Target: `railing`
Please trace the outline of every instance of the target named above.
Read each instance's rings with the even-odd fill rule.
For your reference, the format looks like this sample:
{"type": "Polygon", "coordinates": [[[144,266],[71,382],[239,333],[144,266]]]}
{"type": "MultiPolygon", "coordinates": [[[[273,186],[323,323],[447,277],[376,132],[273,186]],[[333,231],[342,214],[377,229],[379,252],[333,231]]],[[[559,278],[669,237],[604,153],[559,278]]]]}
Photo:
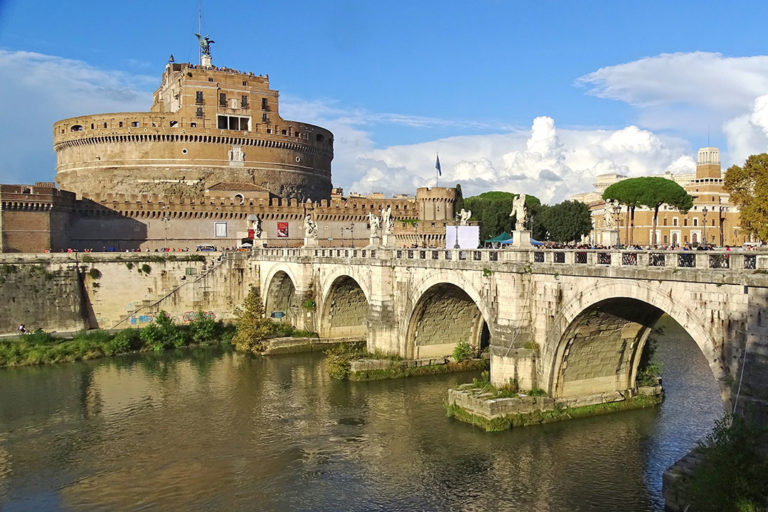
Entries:
{"type": "Polygon", "coordinates": [[[497,265],[508,263],[526,263],[538,266],[557,265],[598,266],[628,266],[660,270],[672,268],[691,269],[707,269],[723,271],[738,270],[768,270],[768,253],[747,254],[742,252],[706,251],[649,251],[635,250],[631,251],[609,250],[561,249],[551,250],[479,249],[473,250],[451,249],[385,249],[303,248],[255,248],[253,252],[254,256],[289,258],[312,256],[316,258],[357,258],[369,259],[394,258],[405,262],[417,260],[426,261],[451,261],[464,265],[476,262],[493,262],[497,265]]]}

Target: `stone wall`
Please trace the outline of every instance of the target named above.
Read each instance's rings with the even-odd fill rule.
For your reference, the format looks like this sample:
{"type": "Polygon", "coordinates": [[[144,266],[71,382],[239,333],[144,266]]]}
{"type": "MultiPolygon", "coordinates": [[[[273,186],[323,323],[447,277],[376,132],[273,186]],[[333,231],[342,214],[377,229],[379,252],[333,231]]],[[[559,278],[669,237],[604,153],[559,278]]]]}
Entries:
{"type": "Polygon", "coordinates": [[[19,323],[49,331],[70,331],[85,328],[111,329],[143,326],[151,322],[159,311],[164,310],[177,322],[187,322],[199,311],[204,311],[221,320],[232,319],[235,307],[242,304],[251,284],[258,283],[257,272],[239,253],[220,258],[218,253],[207,253],[204,261],[184,260],[184,256],[167,255],[163,256],[126,253],[80,255],[76,261],[74,255],[28,255],[2,258],[0,265],[0,294],[10,304],[9,315],[2,315],[0,333],[14,333],[19,323]]]}

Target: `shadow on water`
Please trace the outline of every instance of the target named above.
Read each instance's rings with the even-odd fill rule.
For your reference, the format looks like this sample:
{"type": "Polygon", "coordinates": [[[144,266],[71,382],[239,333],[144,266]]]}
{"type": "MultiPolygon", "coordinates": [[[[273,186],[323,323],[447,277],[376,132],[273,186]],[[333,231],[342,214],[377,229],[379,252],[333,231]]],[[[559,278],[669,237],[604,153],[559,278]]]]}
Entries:
{"type": "Polygon", "coordinates": [[[215,349],[149,354],[86,363],[0,371],[0,425],[0,505],[4,510],[105,508],[110,509],[167,508],[293,510],[659,510],[661,473],[701,438],[721,411],[715,382],[695,344],[672,325],[660,337],[656,355],[662,363],[667,400],[661,407],[550,425],[489,434],[446,417],[442,405],[448,387],[473,379],[470,373],[373,382],[334,382],[327,376],[320,353],[262,358],[215,349]]]}

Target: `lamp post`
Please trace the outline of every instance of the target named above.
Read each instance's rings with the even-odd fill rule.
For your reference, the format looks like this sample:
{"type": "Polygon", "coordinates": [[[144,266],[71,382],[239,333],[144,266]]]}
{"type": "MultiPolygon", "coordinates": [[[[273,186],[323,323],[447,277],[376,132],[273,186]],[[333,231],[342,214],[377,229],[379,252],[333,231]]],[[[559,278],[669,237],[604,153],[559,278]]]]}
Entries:
{"type": "Polygon", "coordinates": [[[708,210],[705,205],[702,210],[703,218],[703,234],[702,236],[705,250],[707,248],[706,227],[706,219],[708,211],[708,210]]]}
{"type": "Polygon", "coordinates": [[[613,206],[613,210],[614,218],[616,223],[617,241],[617,247],[621,246],[620,239],[620,230],[621,226],[620,219],[621,205],[617,200],[613,206]]]}
{"type": "Polygon", "coordinates": [[[162,206],[163,211],[163,215],[162,219],[164,226],[165,243],[164,250],[165,252],[168,248],[168,224],[170,220],[167,210],[168,207],[164,205],[165,206],[162,206]]]}

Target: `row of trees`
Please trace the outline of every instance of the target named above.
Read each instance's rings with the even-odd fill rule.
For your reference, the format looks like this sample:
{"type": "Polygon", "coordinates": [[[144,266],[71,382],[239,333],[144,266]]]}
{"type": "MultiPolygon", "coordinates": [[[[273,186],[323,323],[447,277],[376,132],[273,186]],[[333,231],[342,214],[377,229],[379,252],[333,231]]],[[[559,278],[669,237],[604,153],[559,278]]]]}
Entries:
{"type": "Polygon", "coordinates": [[[666,204],[675,208],[685,215],[693,205],[693,199],[680,185],[673,181],[660,177],[639,177],[620,181],[607,187],[602,197],[605,201],[614,201],[628,208],[630,220],[628,228],[629,233],[628,245],[633,245],[634,217],[636,207],[646,207],[654,211],[653,220],[651,245],[656,246],[658,242],[656,238],[656,233],[658,213],[661,206],[666,204]]]}
{"type": "MultiPolygon", "coordinates": [[[[526,195],[526,209],[527,213],[526,226],[530,231],[533,238],[539,240],[550,240],[563,243],[579,239],[590,232],[592,227],[589,206],[577,201],[567,201],[551,206],[542,204],[537,197],[526,195]]],[[[519,195],[508,192],[492,191],[457,201],[456,209],[466,208],[472,211],[473,219],[479,220],[481,240],[489,239],[505,231],[511,232],[516,222],[516,217],[511,215],[513,199],[519,195]]]]}
{"type": "MultiPolygon", "coordinates": [[[[733,165],[725,172],[724,187],[730,195],[730,201],[740,208],[740,223],[743,230],[756,236],[761,240],[768,240],[768,154],[751,155],[743,166],[733,165]]],[[[685,214],[693,207],[693,198],[676,182],[660,177],[639,177],[620,181],[606,188],[602,197],[606,202],[611,201],[624,206],[629,213],[627,244],[632,245],[633,239],[635,208],[646,207],[653,211],[652,245],[657,246],[656,233],[659,211],[662,205],[668,205],[685,214]]],[[[527,227],[535,239],[562,242],[577,241],[591,231],[592,225],[589,208],[581,202],[567,201],[551,206],[542,204],[538,198],[528,195],[526,199],[527,227]]],[[[472,210],[474,219],[479,220],[481,240],[489,239],[505,231],[512,231],[516,218],[508,216],[512,209],[512,203],[517,194],[506,192],[494,191],[463,199],[460,188],[457,184],[458,193],[457,212],[463,207],[472,210]]]]}

